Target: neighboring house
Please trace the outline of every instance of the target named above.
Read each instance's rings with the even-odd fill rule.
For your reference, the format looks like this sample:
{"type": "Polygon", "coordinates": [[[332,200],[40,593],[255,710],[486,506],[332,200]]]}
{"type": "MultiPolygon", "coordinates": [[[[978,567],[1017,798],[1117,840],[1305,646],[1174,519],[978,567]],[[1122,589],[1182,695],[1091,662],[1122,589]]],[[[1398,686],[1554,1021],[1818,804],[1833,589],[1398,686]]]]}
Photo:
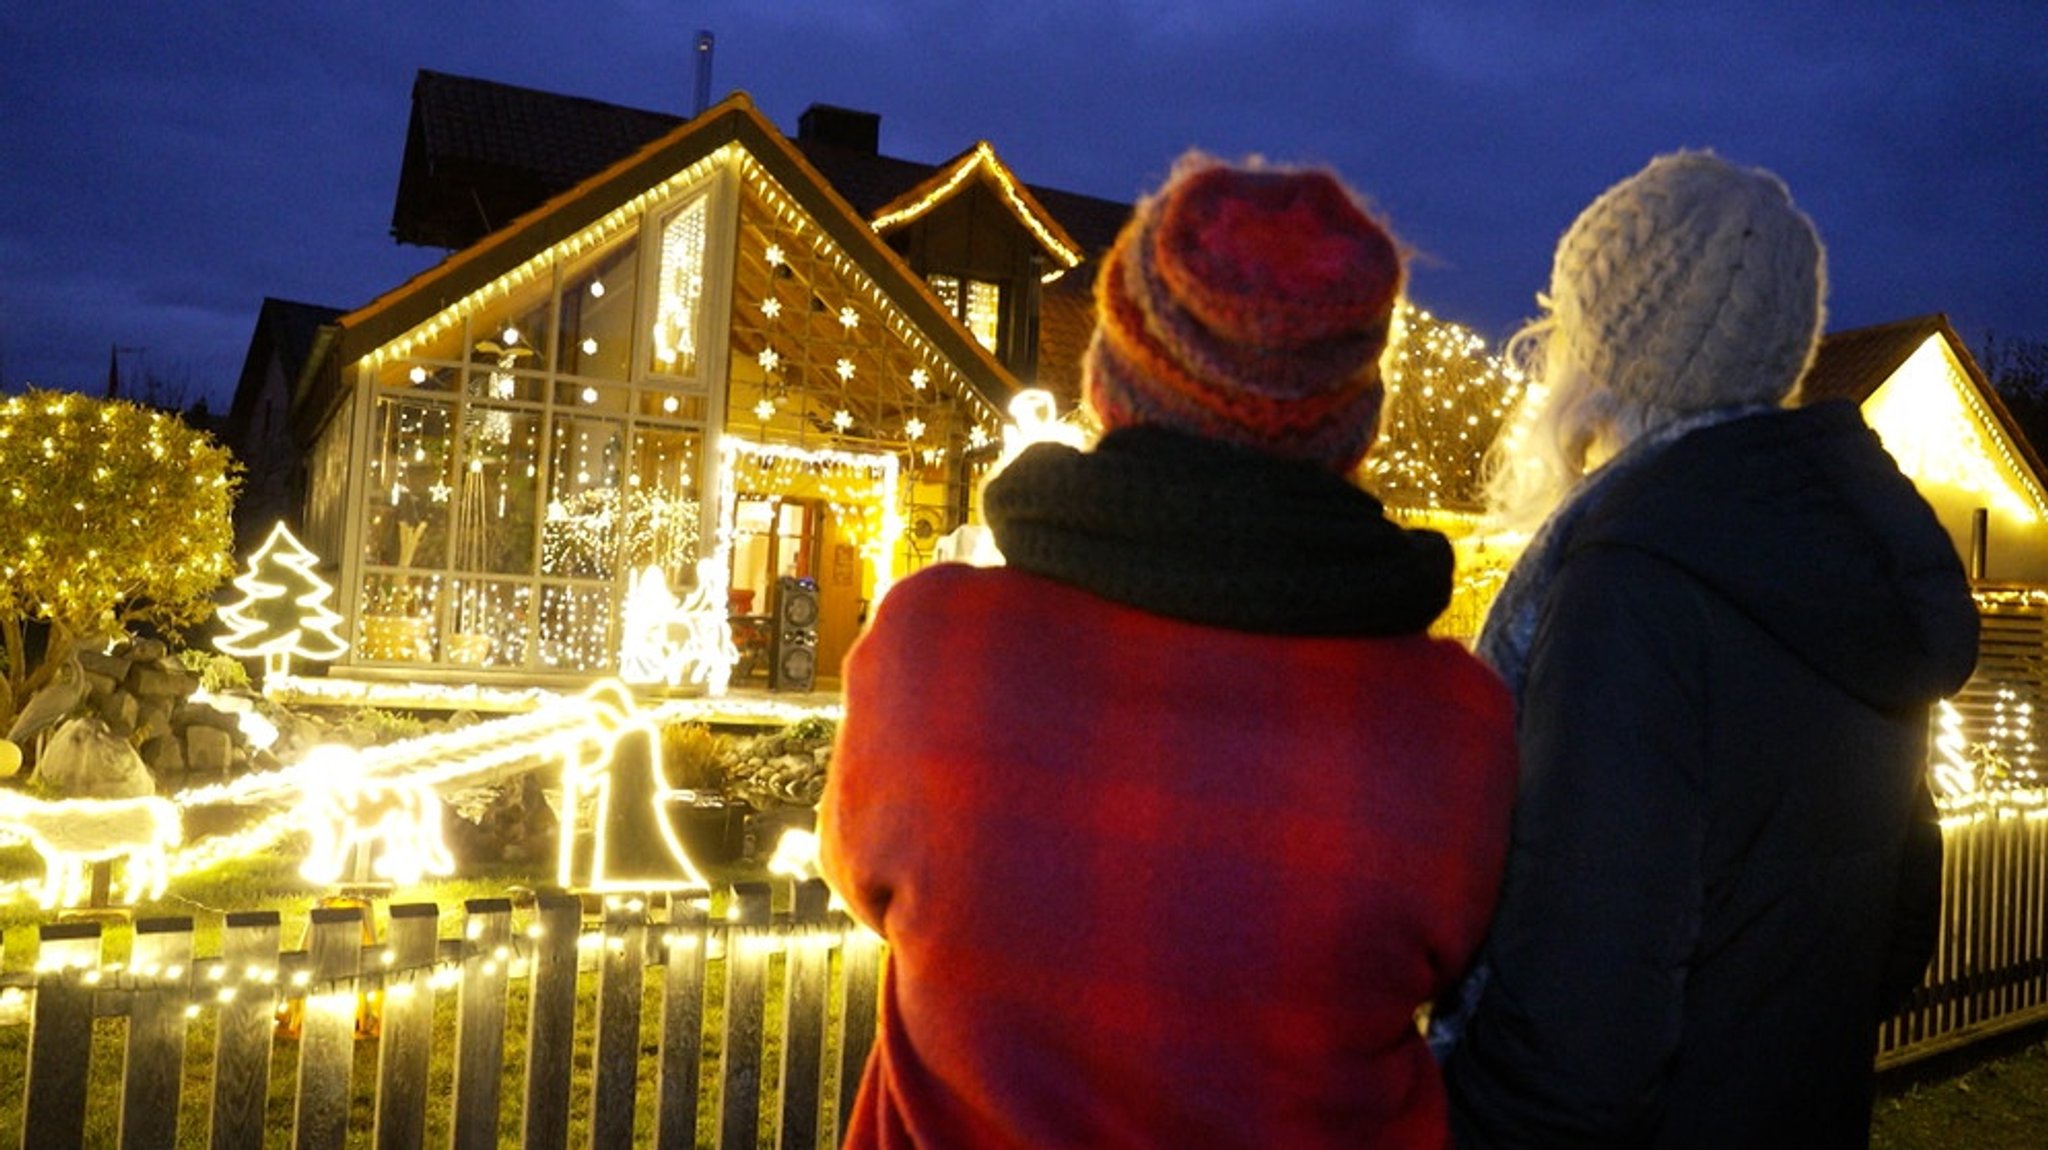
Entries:
{"type": "Polygon", "coordinates": [[[288,419],[294,382],[308,359],[319,329],[341,315],[339,309],[267,297],[262,303],[229,410],[219,434],[244,466],[243,486],[235,511],[235,553],[246,554],[259,544],[277,522],[296,520],[304,493],[302,457],[295,448],[288,419]]]}
{"type": "Polygon", "coordinates": [[[681,597],[731,606],[744,670],[830,687],[840,658],[889,581],[927,562],[944,533],[972,519],[979,479],[997,455],[1008,401],[1024,386],[1051,386],[1071,406],[1088,325],[1087,261],[1112,241],[1129,205],[1026,187],[984,142],[935,167],[880,156],[875,115],[814,106],[787,139],[738,94],[688,120],[434,73],[420,74],[392,231],[403,241],[457,247],[444,262],[322,328],[297,378],[290,418],[307,474],[300,534],[333,565],[337,605],[354,625],[342,673],[575,681],[618,669],[630,578],[652,565],[681,597]],[[801,630],[806,641],[801,675],[773,647],[801,630]],[[811,627],[790,627],[781,615],[816,609],[811,627]]]}
{"type": "Polygon", "coordinates": [[[1827,335],[1801,389],[1803,403],[1842,398],[1856,402],[1895,460],[1934,507],[1978,582],[2048,585],[2048,494],[2044,494],[2044,469],[2039,457],[1944,315],[1933,314],[1827,335]]]}

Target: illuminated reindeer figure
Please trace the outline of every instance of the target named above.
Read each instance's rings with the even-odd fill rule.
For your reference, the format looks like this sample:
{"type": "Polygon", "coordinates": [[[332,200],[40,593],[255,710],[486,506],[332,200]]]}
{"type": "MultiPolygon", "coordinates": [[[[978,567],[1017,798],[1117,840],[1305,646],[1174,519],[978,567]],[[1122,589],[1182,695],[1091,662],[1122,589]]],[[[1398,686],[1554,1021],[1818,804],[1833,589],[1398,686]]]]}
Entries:
{"type": "Polygon", "coordinates": [[[124,861],[123,897],[130,903],[161,896],[169,879],[169,851],[182,840],[181,816],[173,802],[155,795],[104,799],[72,799],[46,802],[12,791],[0,791],[0,832],[25,838],[42,858],[46,868],[38,902],[45,909],[82,905],[91,895],[90,867],[94,864],[118,859],[124,861]]]}
{"type": "Polygon", "coordinates": [[[361,770],[352,751],[344,746],[316,746],[299,765],[305,785],[296,815],[311,837],[311,845],[300,872],[305,878],[327,885],[340,880],[353,853],[357,876],[373,874],[406,886],[418,882],[425,874],[451,874],[455,866],[442,835],[443,805],[430,785],[408,779],[371,776],[361,770]]]}

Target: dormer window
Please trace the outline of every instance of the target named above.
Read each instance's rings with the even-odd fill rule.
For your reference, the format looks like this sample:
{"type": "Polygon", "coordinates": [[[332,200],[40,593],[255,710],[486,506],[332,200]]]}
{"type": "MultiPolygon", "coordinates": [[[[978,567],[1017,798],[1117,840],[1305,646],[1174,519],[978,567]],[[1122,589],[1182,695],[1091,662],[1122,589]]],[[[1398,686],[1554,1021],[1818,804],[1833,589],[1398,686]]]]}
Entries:
{"type": "Polygon", "coordinates": [[[997,283],[952,275],[935,274],[928,277],[928,282],[942,303],[959,319],[982,346],[993,353],[998,349],[1001,312],[1001,288],[997,283]]]}

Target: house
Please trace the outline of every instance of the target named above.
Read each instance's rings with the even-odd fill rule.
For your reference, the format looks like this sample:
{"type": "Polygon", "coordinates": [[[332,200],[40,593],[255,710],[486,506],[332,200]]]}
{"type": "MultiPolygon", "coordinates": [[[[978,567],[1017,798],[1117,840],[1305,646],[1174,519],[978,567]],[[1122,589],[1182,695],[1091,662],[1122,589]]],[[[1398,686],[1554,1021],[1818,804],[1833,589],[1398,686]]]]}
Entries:
{"type": "Polygon", "coordinates": [[[1844,398],[1857,403],[1891,455],[1934,508],[1978,583],[2048,585],[2048,470],[1943,314],[1931,314],[1827,335],[1801,388],[1802,403],[1844,398]]]}
{"type": "Polygon", "coordinates": [[[309,357],[319,329],[341,315],[339,309],[274,298],[263,299],[254,331],[220,435],[244,465],[243,487],[235,512],[235,553],[246,554],[259,544],[275,522],[294,518],[303,495],[304,477],[300,458],[293,445],[288,419],[293,387],[300,370],[309,357]]]}
{"type": "MultiPolygon", "coordinates": [[[[418,80],[393,225],[397,238],[456,249],[434,268],[318,328],[289,406],[295,454],[306,461],[301,537],[334,565],[335,603],[355,628],[338,671],[355,676],[575,682],[615,672],[642,619],[628,619],[628,587],[651,567],[683,602],[730,620],[741,675],[792,690],[827,685],[868,610],[893,579],[924,564],[945,532],[973,518],[979,478],[998,453],[1007,403],[1024,387],[1049,385],[1072,401],[1089,320],[1085,263],[1111,243],[1129,205],[1026,186],[984,141],[935,166],[881,156],[876,115],[815,105],[787,138],[738,94],[686,120],[426,71],[418,80]]],[[[259,371],[236,402],[261,411],[259,371]]]]}

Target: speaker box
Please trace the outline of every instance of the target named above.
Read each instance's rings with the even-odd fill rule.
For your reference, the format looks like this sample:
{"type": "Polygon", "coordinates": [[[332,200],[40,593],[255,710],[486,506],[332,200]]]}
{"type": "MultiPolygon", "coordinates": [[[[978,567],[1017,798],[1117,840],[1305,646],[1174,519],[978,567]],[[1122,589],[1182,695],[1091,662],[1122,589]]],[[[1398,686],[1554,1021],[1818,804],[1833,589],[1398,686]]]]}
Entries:
{"type": "Polygon", "coordinates": [[[819,610],[817,583],[812,579],[783,576],[777,580],[770,666],[770,690],[806,692],[812,690],[816,674],[819,610]]]}

